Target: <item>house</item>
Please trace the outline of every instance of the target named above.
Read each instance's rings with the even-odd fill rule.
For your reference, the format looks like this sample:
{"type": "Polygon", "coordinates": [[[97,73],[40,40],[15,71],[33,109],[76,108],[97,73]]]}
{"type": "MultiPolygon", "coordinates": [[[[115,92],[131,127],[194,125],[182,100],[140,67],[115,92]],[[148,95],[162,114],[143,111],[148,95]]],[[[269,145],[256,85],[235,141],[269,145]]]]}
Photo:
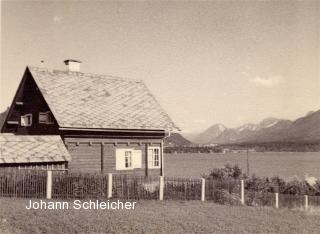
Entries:
{"type": "Polygon", "coordinates": [[[89,74],[80,72],[80,61],[74,60],[65,60],[66,70],[62,71],[28,66],[16,93],[1,131],[0,144],[0,167],[32,167],[65,168],[72,171],[114,173],[144,175],[158,175],[164,173],[163,156],[163,140],[170,131],[178,130],[178,128],[159,104],[142,81],[128,79],[112,76],[89,74]],[[29,154],[12,156],[8,155],[8,147],[11,143],[13,147],[20,148],[20,151],[12,150],[10,154],[29,151],[29,154]],[[27,142],[31,142],[35,147],[27,146],[27,142]],[[52,153],[49,146],[56,150],[52,153]],[[68,151],[61,149],[62,144],[68,151]],[[50,156],[49,151],[55,156],[50,156]]]}

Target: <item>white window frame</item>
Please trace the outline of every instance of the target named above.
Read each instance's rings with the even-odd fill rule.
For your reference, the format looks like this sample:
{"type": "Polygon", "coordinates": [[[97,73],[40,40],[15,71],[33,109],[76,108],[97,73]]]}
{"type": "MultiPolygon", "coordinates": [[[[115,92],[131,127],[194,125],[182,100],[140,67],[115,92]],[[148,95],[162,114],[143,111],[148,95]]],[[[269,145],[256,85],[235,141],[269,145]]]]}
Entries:
{"type": "Polygon", "coordinates": [[[153,147],[148,147],[148,168],[156,169],[161,168],[161,156],[162,158],[161,151],[161,147],[157,146],[151,146],[153,147]],[[158,151],[158,154],[156,154],[156,151],[158,151]],[[158,162],[158,165],[156,165],[156,162],[158,162]],[[156,158],[157,155],[157,160],[156,158]]]}
{"type": "Polygon", "coordinates": [[[22,115],[21,118],[21,126],[26,126],[24,127],[32,126],[32,114],[24,114],[26,115],[22,115]]]}
{"type": "Polygon", "coordinates": [[[51,112],[49,111],[45,112],[39,112],[39,124],[52,124],[54,123],[53,119],[51,115],[51,112]],[[40,117],[41,115],[45,115],[46,116],[46,120],[44,121],[40,121],[40,117]]]}
{"type": "Polygon", "coordinates": [[[140,150],[136,150],[132,148],[117,148],[115,158],[116,156],[116,170],[133,170],[138,168],[142,168],[142,151],[140,150]]]}

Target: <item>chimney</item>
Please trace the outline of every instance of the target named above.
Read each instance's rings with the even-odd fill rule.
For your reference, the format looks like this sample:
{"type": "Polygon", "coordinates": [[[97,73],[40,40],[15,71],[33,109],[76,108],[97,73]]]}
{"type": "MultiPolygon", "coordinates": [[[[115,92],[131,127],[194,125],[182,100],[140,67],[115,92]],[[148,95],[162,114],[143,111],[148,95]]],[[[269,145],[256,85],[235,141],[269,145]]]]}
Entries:
{"type": "Polygon", "coordinates": [[[67,65],[66,66],[67,71],[76,72],[80,72],[80,67],[81,61],[70,59],[66,60],[63,62],[67,65]]]}

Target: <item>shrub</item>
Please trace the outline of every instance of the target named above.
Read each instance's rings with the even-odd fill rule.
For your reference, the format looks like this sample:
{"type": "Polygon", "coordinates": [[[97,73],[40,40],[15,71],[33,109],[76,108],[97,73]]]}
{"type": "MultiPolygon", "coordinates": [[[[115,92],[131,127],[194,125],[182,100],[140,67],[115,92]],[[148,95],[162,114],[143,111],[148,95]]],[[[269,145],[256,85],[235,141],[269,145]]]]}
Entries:
{"type": "Polygon", "coordinates": [[[214,168],[209,175],[210,176],[203,176],[207,178],[218,179],[238,179],[244,176],[241,169],[238,165],[231,166],[230,164],[226,164],[224,168],[214,168]]]}
{"type": "Polygon", "coordinates": [[[317,181],[315,185],[310,185],[305,181],[301,181],[297,179],[292,180],[287,182],[283,179],[277,176],[271,177],[259,177],[254,174],[250,177],[247,177],[237,165],[231,166],[230,164],[226,164],[223,168],[216,168],[212,169],[209,175],[203,175],[203,177],[209,180],[218,180],[225,183],[231,179],[237,180],[243,178],[245,179],[245,189],[252,192],[259,193],[275,193],[293,195],[314,195],[312,196],[320,195],[320,181],[317,181]]]}

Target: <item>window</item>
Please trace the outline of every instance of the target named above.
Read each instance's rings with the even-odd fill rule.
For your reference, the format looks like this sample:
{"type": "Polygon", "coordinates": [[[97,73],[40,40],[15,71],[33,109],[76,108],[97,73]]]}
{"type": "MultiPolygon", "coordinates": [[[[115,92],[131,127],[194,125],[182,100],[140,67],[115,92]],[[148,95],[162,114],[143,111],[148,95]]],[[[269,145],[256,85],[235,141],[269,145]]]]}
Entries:
{"type": "Polygon", "coordinates": [[[46,111],[48,112],[39,112],[39,123],[44,124],[52,124],[54,123],[53,118],[53,117],[50,111],[46,111]]]}
{"type": "Polygon", "coordinates": [[[31,126],[32,124],[32,114],[26,114],[22,116],[21,117],[21,126],[31,126]]]}
{"type": "Polygon", "coordinates": [[[131,170],[137,168],[141,168],[142,166],[142,151],[140,150],[131,149],[127,148],[129,149],[116,149],[116,170],[131,170]]]}
{"type": "Polygon", "coordinates": [[[125,168],[127,169],[132,168],[132,151],[126,150],[125,153],[125,168]]]}
{"type": "Polygon", "coordinates": [[[149,147],[148,150],[148,167],[151,168],[160,168],[161,163],[160,162],[161,158],[160,157],[160,147],[149,147]]]}

